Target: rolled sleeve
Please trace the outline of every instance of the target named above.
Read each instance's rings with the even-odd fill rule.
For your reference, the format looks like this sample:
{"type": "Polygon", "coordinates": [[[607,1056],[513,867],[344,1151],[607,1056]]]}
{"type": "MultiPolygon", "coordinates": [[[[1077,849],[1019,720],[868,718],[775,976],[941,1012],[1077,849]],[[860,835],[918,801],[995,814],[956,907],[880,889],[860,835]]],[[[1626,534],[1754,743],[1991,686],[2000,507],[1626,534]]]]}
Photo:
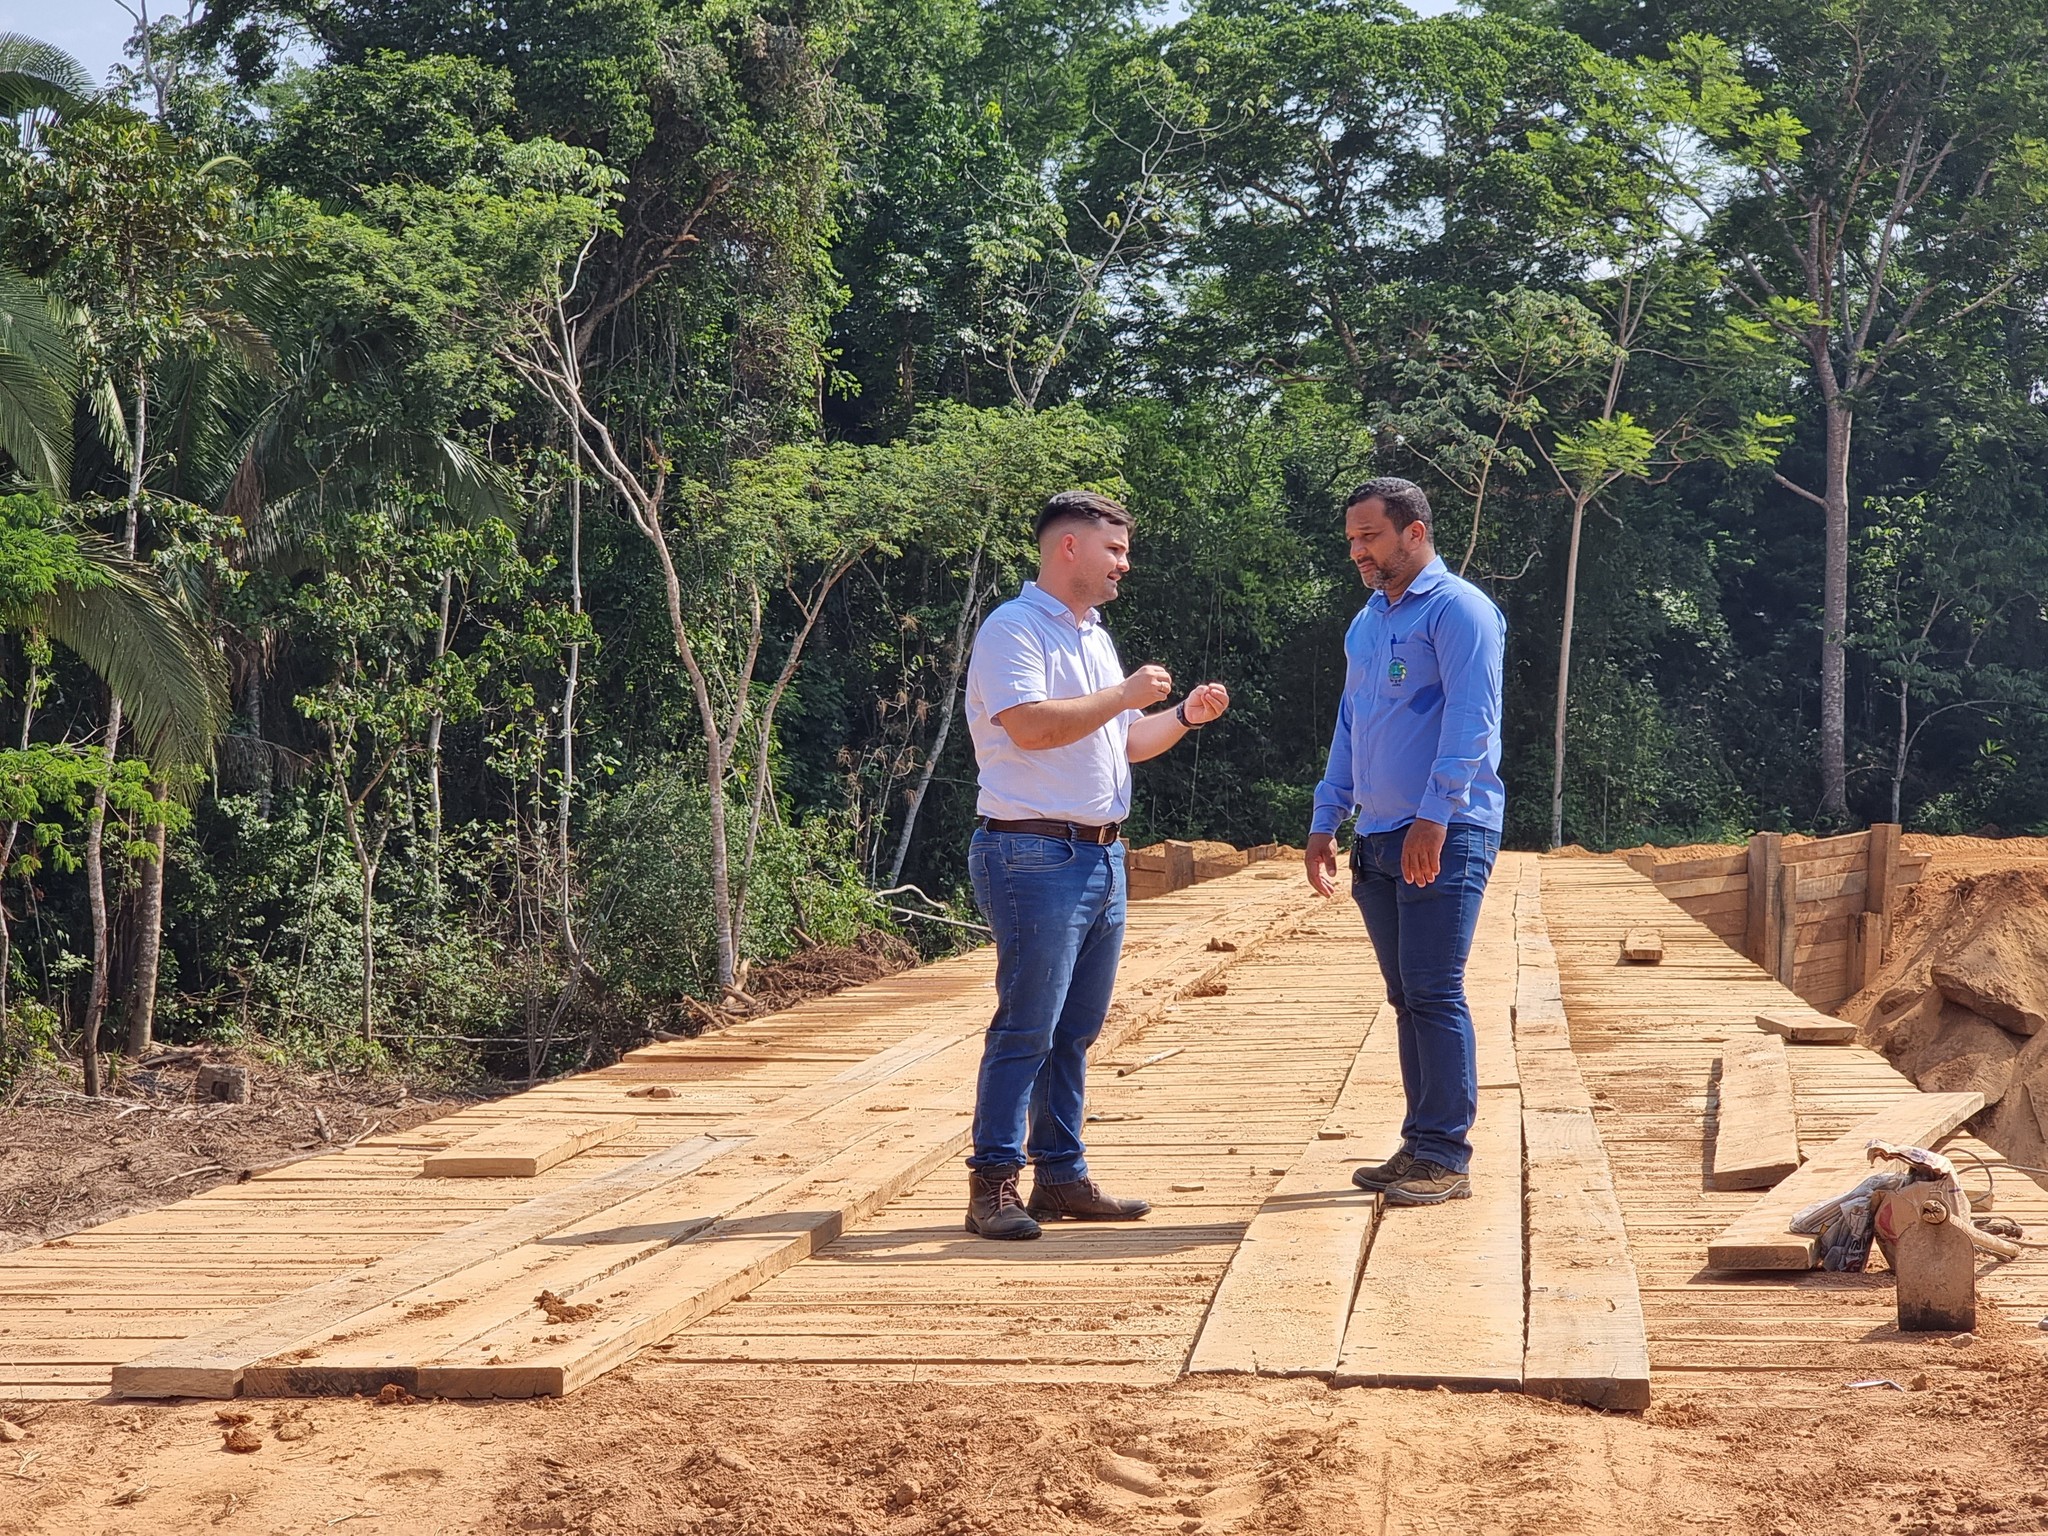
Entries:
{"type": "Polygon", "coordinates": [[[1446,608],[1432,636],[1446,690],[1440,735],[1428,782],[1417,811],[1418,818],[1447,825],[1460,813],[1470,809],[1474,782],[1488,767],[1493,744],[1499,733],[1505,630],[1504,619],[1492,603],[1476,596],[1446,608]]]}
{"type": "Polygon", "coordinates": [[[1049,698],[1047,658],[1043,644],[1023,626],[991,616],[978,633],[970,660],[969,683],[983,701],[990,719],[1017,705],[1043,702],[1049,698]]]}

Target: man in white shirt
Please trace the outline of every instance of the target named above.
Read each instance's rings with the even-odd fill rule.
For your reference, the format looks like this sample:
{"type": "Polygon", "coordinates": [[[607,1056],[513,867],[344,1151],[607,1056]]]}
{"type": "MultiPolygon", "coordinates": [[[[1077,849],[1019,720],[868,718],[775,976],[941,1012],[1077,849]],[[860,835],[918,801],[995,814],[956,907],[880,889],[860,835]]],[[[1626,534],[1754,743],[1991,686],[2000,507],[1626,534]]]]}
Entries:
{"type": "Polygon", "coordinates": [[[1052,498],[1038,516],[1039,577],[985,620],[975,639],[967,680],[967,717],[979,765],[978,827],[970,849],[970,874],[977,903],[993,930],[997,951],[997,1008],[986,1038],[974,1117],[967,1230],[988,1238],[1035,1239],[1044,1219],[1135,1220],[1150,1210],[1145,1201],[1110,1197],[1087,1175],[1082,1133],[1086,1056],[1106,1017],[1121,949],[1127,895],[1120,825],[1131,804],[1131,763],[1159,755],[1224,712],[1230,700],[1221,683],[1202,683],[1173,711],[1142,713],[1171,694],[1171,677],[1155,664],[1126,676],[1095,606],[1114,599],[1128,566],[1132,517],[1120,503],[1090,492],[1066,492],[1052,498]],[[1035,1166],[1029,1207],[1019,1197],[1018,1178],[1027,1159],[1035,1166]]]}

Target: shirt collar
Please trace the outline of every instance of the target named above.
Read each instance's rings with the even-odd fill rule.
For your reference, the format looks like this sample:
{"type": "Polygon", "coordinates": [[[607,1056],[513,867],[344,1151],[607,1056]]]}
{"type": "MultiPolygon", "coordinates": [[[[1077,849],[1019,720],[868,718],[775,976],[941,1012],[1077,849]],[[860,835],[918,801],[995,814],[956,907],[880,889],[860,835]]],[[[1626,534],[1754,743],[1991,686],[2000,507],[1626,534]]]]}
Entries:
{"type": "MultiPolygon", "coordinates": [[[[1411,597],[1425,594],[1449,580],[1449,573],[1441,556],[1435,556],[1417,575],[1403,594],[1403,602],[1411,597]]],[[[1384,590],[1376,590],[1372,596],[1379,600],[1384,611],[1392,606],[1387,600],[1384,590]]]]}
{"type": "Polygon", "coordinates": [[[1099,610],[1091,607],[1080,622],[1076,623],[1071,609],[1065,603],[1044,590],[1033,581],[1025,580],[1018,598],[1050,615],[1058,615],[1077,628],[1084,628],[1099,621],[1099,610]]]}

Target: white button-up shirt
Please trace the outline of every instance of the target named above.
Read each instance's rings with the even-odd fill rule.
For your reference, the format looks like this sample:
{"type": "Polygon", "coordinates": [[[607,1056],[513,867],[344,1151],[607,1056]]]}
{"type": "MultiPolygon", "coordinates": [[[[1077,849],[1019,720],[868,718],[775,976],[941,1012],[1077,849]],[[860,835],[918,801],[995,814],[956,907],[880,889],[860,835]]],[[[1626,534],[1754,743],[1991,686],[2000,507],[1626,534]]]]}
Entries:
{"type": "Polygon", "coordinates": [[[1093,608],[1079,623],[1066,605],[1027,580],[1018,597],[997,607],[982,624],[974,641],[966,684],[967,717],[979,768],[978,814],[1000,820],[1051,819],[1094,825],[1123,820],[1130,808],[1132,778],[1127,743],[1129,728],[1142,712],[1123,710],[1091,735],[1064,747],[1028,751],[1018,746],[993,716],[1016,705],[1083,696],[1123,682],[1125,675],[1113,642],[1093,608]]]}

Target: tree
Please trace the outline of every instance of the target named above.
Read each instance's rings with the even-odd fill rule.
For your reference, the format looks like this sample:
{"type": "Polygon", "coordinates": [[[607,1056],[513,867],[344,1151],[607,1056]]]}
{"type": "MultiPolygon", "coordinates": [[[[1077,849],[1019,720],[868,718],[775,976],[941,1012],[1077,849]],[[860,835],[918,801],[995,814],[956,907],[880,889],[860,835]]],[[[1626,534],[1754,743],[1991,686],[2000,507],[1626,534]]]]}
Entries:
{"type": "MultiPolygon", "coordinates": [[[[1987,309],[2021,301],[2048,259],[2048,49],[2048,16],[1979,1],[1867,0],[1856,4],[1797,6],[1752,3],[1657,7],[1631,19],[1627,41],[1668,46],[1672,76],[1686,85],[1672,105],[1734,169],[1721,184],[1678,175],[1744,303],[1803,357],[1819,417],[1819,461],[1804,475],[1774,470],[1775,483],[1819,511],[1823,529],[1819,727],[1821,815],[1837,823],[1847,819],[1847,725],[1852,453],[1855,426],[1878,381],[1937,333],[1987,309]],[[1726,42],[1692,32],[1697,25],[1721,31],[1726,42]]],[[[1604,0],[1559,10],[1604,20],[1604,0]]]]}

